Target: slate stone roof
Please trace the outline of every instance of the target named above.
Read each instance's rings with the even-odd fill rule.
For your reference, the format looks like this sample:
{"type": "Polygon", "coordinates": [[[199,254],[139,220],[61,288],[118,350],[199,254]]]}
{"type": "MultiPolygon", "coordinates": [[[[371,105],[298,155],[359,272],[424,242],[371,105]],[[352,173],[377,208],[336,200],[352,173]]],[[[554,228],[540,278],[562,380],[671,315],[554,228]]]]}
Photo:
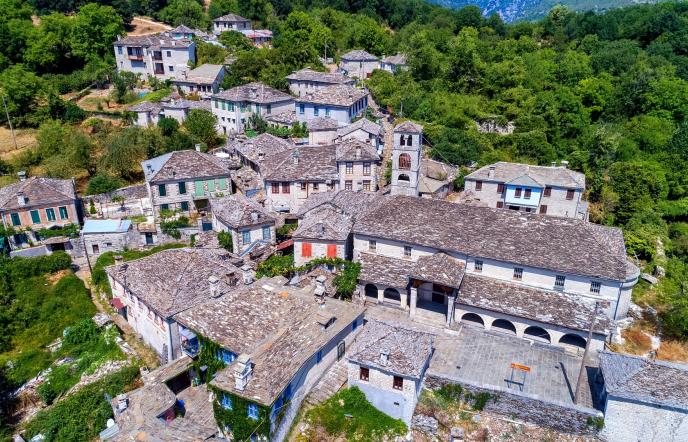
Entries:
{"type": "Polygon", "coordinates": [[[382,58],[381,62],[383,63],[397,65],[406,65],[406,56],[403,54],[395,54],[397,55],[393,55],[382,58]]]}
{"type": "Polygon", "coordinates": [[[146,101],[130,106],[127,110],[134,112],[147,112],[158,113],[161,111],[162,107],[161,103],[157,103],[146,101]]]}
{"type": "Polygon", "coordinates": [[[533,185],[533,182],[541,187],[552,186],[581,189],[585,189],[585,174],[574,171],[564,167],[538,166],[516,163],[502,162],[498,162],[491,165],[485,166],[477,170],[466,176],[467,179],[508,183],[533,185]],[[490,179],[489,172],[491,166],[494,166],[494,176],[490,179]]]}
{"type": "Polygon", "coordinates": [[[297,217],[303,217],[309,212],[317,208],[324,207],[333,207],[355,220],[360,216],[380,204],[385,197],[377,193],[367,192],[361,192],[345,190],[339,190],[335,192],[321,192],[310,196],[301,206],[297,213],[297,217]]]}
{"type": "Polygon", "coordinates": [[[218,299],[210,301],[180,314],[175,317],[179,322],[236,354],[248,354],[253,365],[252,376],[243,392],[236,389],[232,365],[218,372],[211,385],[268,406],[272,404],[276,398],[286,387],[303,365],[315,356],[318,350],[334,338],[363,313],[363,307],[329,298],[322,308],[314,301],[313,286],[303,289],[284,285],[284,278],[260,279],[250,286],[243,286],[218,299]],[[325,329],[315,319],[320,316],[335,317],[334,323],[325,329]]]}
{"type": "Polygon", "coordinates": [[[605,389],[608,395],[618,397],[623,399],[662,406],[674,407],[688,412],[688,365],[655,360],[649,360],[643,357],[626,355],[604,351],[599,353],[600,359],[600,365],[605,384],[605,389]]]}
{"type": "Polygon", "coordinates": [[[286,111],[276,114],[271,114],[264,117],[266,121],[271,122],[288,125],[291,125],[298,121],[295,110],[289,110],[291,111],[286,111]]]}
{"type": "Polygon", "coordinates": [[[234,102],[247,102],[263,104],[289,101],[293,101],[293,97],[290,95],[259,82],[254,82],[221,91],[211,97],[227,100],[234,102]]]}
{"type": "Polygon", "coordinates": [[[418,124],[411,121],[406,121],[401,123],[394,128],[394,132],[415,133],[423,133],[423,126],[418,124]]]}
{"type": "Polygon", "coordinates": [[[359,255],[359,261],[361,264],[361,271],[359,275],[359,280],[401,289],[405,289],[408,285],[409,281],[409,277],[415,270],[416,263],[408,259],[393,258],[373,253],[361,252],[359,255]]]}
{"type": "Polygon", "coordinates": [[[92,199],[96,202],[107,202],[105,203],[113,202],[113,197],[122,197],[125,201],[135,199],[141,199],[148,198],[147,188],[145,184],[139,184],[137,185],[127,186],[107,193],[87,196],[86,198],[90,200],[92,199]]]}
{"type": "Polygon", "coordinates": [[[354,80],[340,73],[319,72],[308,68],[293,72],[293,73],[285,77],[289,81],[306,81],[329,84],[353,84],[354,80]]]}
{"type": "Polygon", "coordinates": [[[161,101],[162,108],[173,109],[189,109],[187,110],[198,109],[205,110],[211,112],[211,101],[206,99],[199,100],[175,99],[173,100],[165,100],[161,101]]]}
{"type": "Polygon", "coordinates": [[[218,79],[224,67],[223,65],[210,64],[206,63],[193,69],[188,72],[186,77],[176,78],[173,82],[188,83],[211,84],[218,79]]]}
{"type": "Polygon", "coordinates": [[[339,122],[337,120],[327,117],[317,117],[307,121],[307,127],[309,131],[332,131],[336,130],[339,126],[339,122]]]}
{"type": "Polygon", "coordinates": [[[355,138],[350,138],[336,143],[336,157],[337,161],[369,161],[373,162],[381,160],[375,147],[368,143],[355,138]]]}
{"type": "Polygon", "coordinates": [[[72,181],[68,180],[57,179],[33,176],[21,181],[0,188],[0,209],[4,210],[23,209],[43,205],[70,204],[76,200],[76,195],[72,181]],[[25,205],[19,205],[17,196],[21,193],[28,200],[25,205]]]}
{"type": "Polygon", "coordinates": [[[174,151],[149,160],[141,162],[146,180],[151,183],[155,183],[173,180],[196,179],[216,177],[229,177],[229,171],[219,158],[212,155],[192,150],[174,151]]]}
{"type": "Polygon", "coordinates": [[[126,36],[114,42],[114,46],[133,46],[148,47],[154,50],[165,48],[187,48],[194,44],[193,41],[185,38],[177,39],[173,38],[170,32],[163,32],[163,33],[135,36],[126,36]]]}
{"type": "Polygon", "coordinates": [[[252,138],[238,137],[228,143],[229,148],[233,148],[245,158],[253,163],[258,164],[278,153],[287,151],[294,148],[294,144],[286,140],[267,133],[264,133],[252,138]],[[260,159],[262,153],[264,159],[260,159]]]}
{"type": "Polygon", "coordinates": [[[300,97],[296,98],[296,102],[311,103],[321,105],[325,105],[347,107],[352,105],[367,95],[367,91],[348,85],[341,84],[331,86],[307,93],[300,97]]]}
{"type": "MultiPolygon", "coordinates": [[[[562,326],[575,330],[588,331],[590,324],[590,319],[595,308],[595,303],[584,297],[536,288],[473,274],[466,274],[461,285],[456,303],[515,316],[553,325],[562,326]]],[[[595,332],[602,334],[606,334],[610,326],[610,320],[605,314],[599,313],[595,325],[595,332]]]]}
{"type": "Polygon", "coordinates": [[[357,337],[349,353],[348,360],[357,364],[378,369],[408,378],[420,379],[433,351],[433,338],[431,334],[391,325],[375,320],[369,320],[363,330],[357,337]],[[388,358],[385,363],[381,358],[382,351],[386,353],[388,358]]]}
{"type": "Polygon", "coordinates": [[[224,224],[233,228],[238,229],[255,225],[275,224],[276,218],[273,214],[257,202],[239,194],[234,194],[216,198],[211,198],[209,201],[213,215],[224,224]]]}
{"type": "Polygon", "coordinates": [[[369,120],[365,118],[362,118],[353,123],[338,129],[337,133],[341,136],[345,136],[360,129],[376,136],[380,136],[384,135],[384,128],[380,125],[369,120]]]}
{"type": "Polygon", "coordinates": [[[363,50],[353,50],[348,52],[340,57],[342,61],[377,61],[379,58],[363,50]]]}
{"type": "Polygon", "coordinates": [[[415,268],[409,276],[418,279],[451,287],[458,288],[463,280],[465,271],[465,266],[464,262],[441,252],[432,255],[420,257],[416,262],[415,268]]]}
{"type": "Polygon", "coordinates": [[[351,232],[353,222],[350,217],[344,214],[332,207],[323,207],[310,212],[302,221],[297,229],[293,232],[292,237],[296,240],[304,240],[345,241],[351,232]]]}
{"type": "Polygon", "coordinates": [[[618,281],[626,280],[628,268],[622,231],[617,228],[612,228],[574,219],[550,217],[482,207],[475,207],[438,200],[400,196],[386,198],[380,206],[361,217],[353,228],[355,233],[429,247],[436,249],[560,272],[618,281]]]}
{"type": "Polygon", "coordinates": [[[246,22],[250,22],[250,20],[235,14],[230,13],[213,19],[213,22],[230,22],[235,23],[246,22]]]}
{"type": "Polygon", "coordinates": [[[233,289],[241,275],[241,271],[229,262],[231,255],[222,249],[181,248],[165,250],[143,258],[107,267],[106,272],[162,317],[168,318],[191,307],[211,298],[209,277],[214,276],[220,280],[219,294],[225,293],[233,289]]]}
{"type": "Polygon", "coordinates": [[[337,171],[335,155],[337,146],[331,145],[323,146],[303,146],[280,152],[266,158],[261,168],[264,175],[264,179],[268,181],[321,181],[338,180],[339,176],[337,171]]]}

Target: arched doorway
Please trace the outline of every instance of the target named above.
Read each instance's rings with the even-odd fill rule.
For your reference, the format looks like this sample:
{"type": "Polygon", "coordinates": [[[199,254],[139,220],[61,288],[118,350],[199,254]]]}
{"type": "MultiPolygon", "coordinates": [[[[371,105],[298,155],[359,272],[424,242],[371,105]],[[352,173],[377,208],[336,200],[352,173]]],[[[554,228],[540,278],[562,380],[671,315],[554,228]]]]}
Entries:
{"type": "Polygon", "coordinates": [[[572,347],[583,349],[586,347],[586,339],[576,334],[564,334],[559,340],[559,344],[572,347]]]}
{"type": "Polygon", "coordinates": [[[516,335],[516,329],[513,323],[507,320],[501,319],[497,319],[491,324],[491,329],[501,332],[507,333],[509,334],[516,335]]]}
{"type": "Polygon", "coordinates": [[[400,294],[398,290],[393,288],[388,288],[384,290],[384,299],[387,303],[387,301],[394,303],[399,303],[400,305],[401,299],[401,298],[400,294]]]}
{"type": "Polygon", "coordinates": [[[529,326],[524,332],[524,337],[530,339],[541,342],[551,343],[551,338],[548,332],[544,329],[540,327],[536,326],[529,326]]]}
{"type": "Polygon", "coordinates": [[[366,284],[364,288],[365,295],[368,297],[377,298],[378,296],[378,291],[377,287],[373,284],[366,284]]]}
{"type": "Polygon", "coordinates": [[[461,318],[461,323],[464,324],[475,326],[483,327],[484,329],[484,322],[482,318],[482,317],[477,314],[473,313],[465,313],[461,318]]]}

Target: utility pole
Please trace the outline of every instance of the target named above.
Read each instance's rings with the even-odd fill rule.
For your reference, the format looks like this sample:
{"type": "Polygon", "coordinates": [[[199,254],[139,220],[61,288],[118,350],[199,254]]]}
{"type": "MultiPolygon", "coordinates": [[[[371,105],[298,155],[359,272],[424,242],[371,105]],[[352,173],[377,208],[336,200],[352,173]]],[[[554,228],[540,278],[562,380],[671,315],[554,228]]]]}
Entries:
{"type": "Polygon", "coordinates": [[[14,144],[15,150],[18,150],[18,148],[15,134],[10,118],[5,98],[5,97],[4,93],[2,97],[4,107],[6,114],[7,119],[11,132],[14,144]]]}
{"type": "Polygon", "coordinates": [[[595,323],[597,318],[600,301],[596,301],[594,310],[591,316],[590,324],[586,345],[584,352],[578,377],[574,397],[574,403],[579,405],[580,397],[581,387],[584,377],[585,365],[589,351],[590,345],[592,338],[595,323]]]}

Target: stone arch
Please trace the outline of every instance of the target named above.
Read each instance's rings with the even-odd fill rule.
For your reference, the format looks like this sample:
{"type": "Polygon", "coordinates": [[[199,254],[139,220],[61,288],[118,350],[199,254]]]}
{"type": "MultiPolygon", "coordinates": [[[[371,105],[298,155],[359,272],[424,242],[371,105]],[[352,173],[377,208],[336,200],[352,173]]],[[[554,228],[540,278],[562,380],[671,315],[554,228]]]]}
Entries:
{"type": "Polygon", "coordinates": [[[484,327],[484,321],[481,316],[475,313],[468,312],[461,316],[461,323],[471,325],[484,327]]]}
{"type": "Polygon", "coordinates": [[[377,298],[378,296],[378,288],[373,284],[369,284],[371,283],[365,285],[364,290],[365,296],[370,297],[377,298]]]}
{"type": "Polygon", "coordinates": [[[398,163],[399,169],[404,170],[410,170],[411,168],[411,156],[407,153],[401,153],[398,158],[398,163]]]}
{"type": "Polygon", "coordinates": [[[586,339],[576,334],[565,334],[560,338],[558,342],[560,345],[564,345],[584,349],[586,346],[586,339]]]}
{"type": "Polygon", "coordinates": [[[401,301],[401,297],[400,293],[397,289],[393,288],[389,287],[391,288],[386,288],[384,291],[384,296],[385,300],[391,300],[400,302],[401,301]]]}
{"type": "Polygon", "coordinates": [[[398,181],[401,181],[410,182],[410,177],[406,174],[400,174],[398,177],[398,181]]]}
{"type": "Polygon", "coordinates": [[[507,320],[503,319],[496,319],[492,322],[491,329],[495,329],[498,331],[511,334],[515,336],[516,334],[516,328],[513,323],[507,320]]]}
{"type": "Polygon", "coordinates": [[[551,337],[549,333],[541,327],[537,326],[530,326],[525,329],[524,333],[524,337],[530,339],[541,342],[551,343],[551,337]]]}

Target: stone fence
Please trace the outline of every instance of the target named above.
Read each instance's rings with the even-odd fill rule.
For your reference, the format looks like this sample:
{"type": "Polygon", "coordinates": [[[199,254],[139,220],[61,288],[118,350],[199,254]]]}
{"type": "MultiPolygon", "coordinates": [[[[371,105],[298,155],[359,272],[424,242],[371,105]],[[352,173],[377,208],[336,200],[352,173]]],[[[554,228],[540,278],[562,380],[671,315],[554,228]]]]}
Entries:
{"type": "Polygon", "coordinates": [[[460,385],[464,391],[474,394],[486,392],[493,396],[485,406],[484,410],[505,416],[509,418],[521,420],[560,431],[583,435],[596,435],[599,429],[594,425],[603,418],[603,414],[597,410],[572,404],[569,405],[557,402],[543,400],[524,393],[498,387],[475,386],[463,380],[453,379],[447,376],[431,373],[427,373],[423,386],[431,390],[436,390],[448,384],[460,385]]]}

